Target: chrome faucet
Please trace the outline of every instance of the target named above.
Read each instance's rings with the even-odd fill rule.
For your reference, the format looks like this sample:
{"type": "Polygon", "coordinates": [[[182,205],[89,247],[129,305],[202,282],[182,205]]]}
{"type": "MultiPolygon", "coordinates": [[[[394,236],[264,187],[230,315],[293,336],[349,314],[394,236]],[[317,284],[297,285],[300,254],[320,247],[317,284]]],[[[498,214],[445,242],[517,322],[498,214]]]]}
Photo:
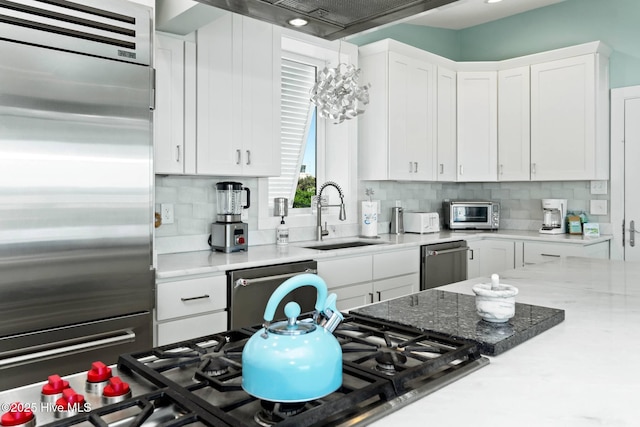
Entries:
{"type": "Polygon", "coordinates": [[[326,222],[323,230],[322,226],[322,222],[321,213],[323,207],[340,207],[339,220],[342,221],[346,220],[346,215],[344,201],[344,196],[341,189],[339,185],[332,181],[326,181],[320,188],[317,198],[317,217],[316,240],[321,241],[323,236],[327,236],[329,232],[327,228],[326,222]],[[322,196],[323,190],[328,186],[332,186],[336,188],[339,194],[341,201],[339,205],[322,205],[322,196]]]}

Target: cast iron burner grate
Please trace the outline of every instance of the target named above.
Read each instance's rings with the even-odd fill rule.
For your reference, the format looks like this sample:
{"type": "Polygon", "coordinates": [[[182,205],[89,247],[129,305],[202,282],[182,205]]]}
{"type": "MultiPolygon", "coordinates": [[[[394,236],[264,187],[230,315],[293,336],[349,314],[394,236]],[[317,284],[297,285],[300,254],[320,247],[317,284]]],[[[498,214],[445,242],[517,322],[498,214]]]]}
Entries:
{"type": "Polygon", "coordinates": [[[347,315],[334,334],[340,343],[343,351],[343,383],[338,390],[322,398],[294,405],[259,400],[242,390],[242,350],[244,345],[260,326],[221,333],[140,352],[121,355],[118,364],[118,369],[134,372],[159,387],[167,388],[193,402],[212,416],[231,426],[354,426],[369,423],[489,363],[486,358],[481,358],[477,345],[467,342],[459,342],[442,336],[359,316],[347,315]]]}
{"type": "Polygon", "coordinates": [[[198,426],[225,427],[230,425],[217,418],[182,395],[171,389],[163,389],[148,394],[139,396],[117,403],[91,410],[90,412],[82,412],[72,417],[63,419],[47,424],[47,427],[58,427],[90,424],[95,426],[122,425],[129,427],[139,427],[145,425],[160,425],[164,427],[198,426]]]}

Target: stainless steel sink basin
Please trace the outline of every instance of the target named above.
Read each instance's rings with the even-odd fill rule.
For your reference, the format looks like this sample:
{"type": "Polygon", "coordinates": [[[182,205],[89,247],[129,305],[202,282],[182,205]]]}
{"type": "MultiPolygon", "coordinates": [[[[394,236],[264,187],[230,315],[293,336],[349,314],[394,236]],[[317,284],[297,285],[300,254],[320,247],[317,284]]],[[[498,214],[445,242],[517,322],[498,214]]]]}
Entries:
{"type": "Polygon", "coordinates": [[[386,242],[355,241],[350,241],[348,242],[333,243],[325,244],[321,244],[310,246],[306,246],[304,247],[310,249],[323,250],[330,250],[350,248],[383,244],[386,242]]]}

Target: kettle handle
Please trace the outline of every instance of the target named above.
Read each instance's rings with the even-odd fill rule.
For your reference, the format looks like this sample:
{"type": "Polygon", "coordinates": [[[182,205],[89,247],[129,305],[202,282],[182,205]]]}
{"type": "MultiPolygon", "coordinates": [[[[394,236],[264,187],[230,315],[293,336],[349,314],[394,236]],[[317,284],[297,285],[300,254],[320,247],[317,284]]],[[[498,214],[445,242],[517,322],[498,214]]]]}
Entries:
{"type": "Polygon", "coordinates": [[[320,312],[324,309],[328,291],[325,281],[316,274],[305,273],[294,276],[283,282],[273,293],[269,299],[264,314],[264,320],[270,323],[273,319],[278,305],[285,296],[293,290],[306,285],[313,286],[317,289],[317,299],[315,305],[316,311],[320,312]]]}

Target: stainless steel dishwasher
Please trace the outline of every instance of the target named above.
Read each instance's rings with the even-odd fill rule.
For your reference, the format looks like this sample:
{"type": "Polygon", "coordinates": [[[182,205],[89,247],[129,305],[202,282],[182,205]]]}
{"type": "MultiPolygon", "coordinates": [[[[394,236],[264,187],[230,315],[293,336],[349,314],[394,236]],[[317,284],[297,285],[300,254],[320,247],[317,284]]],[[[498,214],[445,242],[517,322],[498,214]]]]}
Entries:
{"type": "MultiPolygon", "coordinates": [[[[317,263],[313,261],[303,261],[298,262],[230,271],[227,274],[229,302],[229,328],[234,329],[262,324],[264,312],[268,301],[271,295],[279,285],[289,278],[302,273],[317,273],[317,263]]],[[[284,319],[284,305],[291,300],[299,304],[303,313],[313,311],[317,296],[317,290],[311,286],[303,286],[293,291],[282,300],[276,311],[275,319],[284,319]]]]}
{"type": "Polygon", "coordinates": [[[457,241],[421,246],[421,290],[423,290],[453,283],[467,279],[467,253],[469,249],[465,240],[457,241]]]}

